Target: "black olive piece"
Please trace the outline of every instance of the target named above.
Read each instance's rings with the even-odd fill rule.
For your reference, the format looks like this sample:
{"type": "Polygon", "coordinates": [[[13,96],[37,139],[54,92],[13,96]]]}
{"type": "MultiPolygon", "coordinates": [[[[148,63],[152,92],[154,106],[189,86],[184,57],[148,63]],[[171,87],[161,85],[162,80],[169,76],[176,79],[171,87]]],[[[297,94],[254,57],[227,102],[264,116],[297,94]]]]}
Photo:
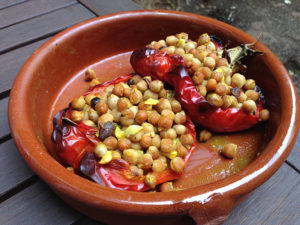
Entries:
{"type": "Polygon", "coordinates": [[[131,79],[130,78],[127,82],[127,83],[129,86],[134,84],[134,81],[131,79]]]}
{"type": "Polygon", "coordinates": [[[95,108],[95,107],[100,100],[100,98],[96,97],[92,99],[91,102],[91,106],[94,110],[95,108]]]}
{"type": "Polygon", "coordinates": [[[116,124],[112,122],[108,122],[104,124],[102,128],[103,129],[100,129],[99,133],[99,137],[102,141],[103,140],[108,137],[111,136],[115,135],[114,134],[114,132],[116,128],[116,124]]]}

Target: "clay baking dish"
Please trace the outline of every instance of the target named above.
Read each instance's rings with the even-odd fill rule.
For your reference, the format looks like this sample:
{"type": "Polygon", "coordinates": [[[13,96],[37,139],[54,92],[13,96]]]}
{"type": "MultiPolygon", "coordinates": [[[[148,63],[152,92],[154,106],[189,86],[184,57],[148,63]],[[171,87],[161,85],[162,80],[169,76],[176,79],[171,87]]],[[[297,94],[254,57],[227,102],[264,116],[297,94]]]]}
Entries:
{"type": "MultiPolygon", "coordinates": [[[[224,42],[231,39],[231,45],[235,46],[241,43],[252,43],[255,39],[233,27],[212,19],[192,14],[168,11],[133,11],[114,14],[92,19],[72,27],[55,36],[38,49],[27,61],[19,73],[11,91],[9,103],[9,121],[13,138],[22,156],[33,170],[66,202],[84,214],[108,224],[218,224],[225,220],[232,209],[256,188],[270,178],[286,159],[295,140],[299,125],[298,97],[288,72],[272,52],[260,43],[255,44],[256,49],[263,51],[264,55],[253,57],[247,61],[248,72],[262,89],[267,99],[267,106],[271,112],[271,118],[264,126],[232,135],[241,143],[247,139],[247,146],[254,138],[256,142],[255,147],[262,153],[246,167],[232,176],[219,177],[206,183],[201,183],[202,178],[197,166],[202,164],[202,160],[194,160],[194,167],[187,170],[179,185],[183,190],[166,193],[138,193],[107,188],[80,177],[66,170],[53,156],[53,145],[51,141],[52,125],[52,117],[59,110],[65,108],[72,99],[84,93],[88,86],[83,80],[83,71],[88,67],[95,68],[101,81],[108,80],[116,76],[132,72],[129,62],[130,52],[151,42],[182,31],[189,33],[192,39],[205,32],[221,37],[224,42]]],[[[196,155],[201,153],[201,144],[198,151],[196,155]]]]}

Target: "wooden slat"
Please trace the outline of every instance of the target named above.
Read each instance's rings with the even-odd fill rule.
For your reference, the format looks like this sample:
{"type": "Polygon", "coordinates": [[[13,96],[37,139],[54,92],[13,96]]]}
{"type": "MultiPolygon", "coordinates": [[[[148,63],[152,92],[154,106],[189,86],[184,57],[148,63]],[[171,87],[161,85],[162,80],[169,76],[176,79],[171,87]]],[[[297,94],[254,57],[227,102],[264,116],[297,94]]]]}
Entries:
{"type": "Polygon", "coordinates": [[[260,224],[269,225],[277,225],[286,224],[293,225],[300,224],[300,218],[299,214],[300,206],[300,178],[299,174],[285,163],[270,180],[257,189],[249,198],[233,211],[227,221],[223,225],[241,224],[254,225],[260,224]]]}
{"type": "Polygon", "coordinates": [[[3,29],[0,32],[0,53],[2,53],[9,50],[46,36],[57,32],[63,29],[72,25],[88,19],[94,17],[94,14],[92,13],[80,4],[76,4],[53,12],[48,14],[43,15],[3,29]]]}
{"type": "Polygon", "coordinates": [[[5,142],[0,145],[0,197],[11,189],[22,183],[32,177],[34,174],[30,168],[27,165],[24,160],[21,156],[16,147],[12,139],[10,140],[5,142]]]}
{"type": "Polygon", "coordinates": [[[297,139],[292,151],[287,159],[287,161],[300,171],[300,133],[299,131],[297,139]]]}
{"type": "Polygon", "coordinates": [[[0,3],[0,9],[6,8],[26,1],[28,0],[1,0],[0,3]]]}
{"type": "Polygon", "coordinates": [[[19,22],[24,20],[29,19],[42,14],[67,6],[76,2],[75,0],[50,0],[52,1],[46,0],[31,0],[33,1],[29,1],[1,10],[0,11],[0,28],[2,28],[19,22]]]}
{"type": "Polygon", "coordinates": [[[70,224],[77,220],[81,217],[81,214],[69,207],[52,192],[42,181],[38,181],[38,182],[34,184],[10,198],[3,202],[0,206],[0,225],[10,225],[15,224],[30,225],[34,224],[45,225],[56,225],[54,224],[66,225],[70,224]]]}
{"type": "Polygon", "coordinates": [[[118,12],[133,10],[138,10],[142,9],[141,7],[130,0],[83,0],[79,0],[79,1],[96,14],[100,16],[101,15],[118,12]]]}
{"type": "Polygon", "coordinates": [[[0,138],[4,136],[9,134],[10,132],[8,122],[8,111],[7,113],[8,107],[8,98],[3,98],[5,99],[0,100],[0,106],[1,104],[0,113],[0,138]]]}
{"type": "Polygon", "coordinates": [[[40,46],[49,39],[44,39],[42,40],[34,43],[17,49],[9,52],[5,54],[0,55],[0,93],[1,93],[10,89],[18,72],[29,56],[40,46]]]}

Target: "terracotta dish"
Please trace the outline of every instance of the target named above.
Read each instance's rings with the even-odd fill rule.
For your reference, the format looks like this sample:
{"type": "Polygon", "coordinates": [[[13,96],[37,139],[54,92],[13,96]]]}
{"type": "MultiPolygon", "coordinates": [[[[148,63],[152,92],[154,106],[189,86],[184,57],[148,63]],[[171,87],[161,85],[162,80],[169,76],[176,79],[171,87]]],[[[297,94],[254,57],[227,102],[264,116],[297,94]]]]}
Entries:
{"type": "Polygon", "coordinates": [[[107,224],[218,224],[225,220],[230,212],[246,196],[272,176],[282,164],[288,155],[295,140],[299,125],[299,110],[297,93],[288,73],[282,64],[270,50],[258,42],[254,47],[266,54],[250,58],[246,63],[249,69],[246,75],[256,80],[267,100],[267,107],[271,113],[271,119],[265,124],[246,131],[225,136],[221,134],[215,141],[227,139],[233,140],[245,149],[249,146],[261,154],[257,157],[251,157],[249,165],[240,171],[225,171],[224,159],[219,159],[209,144],[200,144],[183,176],[174,184],[182,190],[165,193],[140,193],[117,190],[101,186],[70,172],[56,160],[51,140],[52,126],[52,118],[57,111],[67,107],[70,101],[84,93],[89,85],[83,81],[84,71],[89,67],[93,68],[102,82],[132,72],[129,61],[131,51],[144,46],[154,40],[159,40],[176,33],[186,32],[194,39],[204,32],[221,37],[225,44],[229,39],[232,47],[244,43],[251,43],[256,40],[240,30],[219,21],[193,14],[160,10],[162,11],[136,11],[119,13],[92,19],[74,26],[55,36],[38,49],[27,61],[19,73],[11,92],[9,104],[9,122],[14,140],[20,152],[31,168],[66,202],[81,212],[107,224]],[[208,177],[207,172],[209,166],[213,167],[208,177]]]}

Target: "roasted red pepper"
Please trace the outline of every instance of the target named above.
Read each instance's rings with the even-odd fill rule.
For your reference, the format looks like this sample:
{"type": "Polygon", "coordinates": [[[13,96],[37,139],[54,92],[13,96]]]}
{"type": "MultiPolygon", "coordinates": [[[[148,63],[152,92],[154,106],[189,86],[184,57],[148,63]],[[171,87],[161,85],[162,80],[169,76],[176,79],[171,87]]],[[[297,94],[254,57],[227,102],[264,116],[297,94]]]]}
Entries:
{"type": "MultiPolygon", "coordinates": [[[[96,134],[97,130],[95,128],[88,126],[81,122],[77,124],[70,120],[71,105],[69,108],[61,111],[56,114],[53,120],[53,124],[54,130],[52,135],[52,139],[55,144],[57,154],[62,161],[67,166],[72,166],[75,172],[94,181],[99,184],[106,185],[110,187],[124,190],[137,191],[144,191],[150,189],[150,188],[144,181],[143,177],[137,177],[131,172],[129,163],[122,159],[116,159],[105,165],[98,164],[100,158],[97,158],[93,152],[93,149],[100,140],[96,134]]],[[[85,95],[92,94],[96,95],[100,94],[110,85],[129,80],[134,75],[129,75],[125,76],[121,76],[115,79],[96,86],[88,91],[85,95]]],[[[179,178],[181,174],[178,174],[169,169],[157,174],[157,180],[156,184],[160,184],[172,180],[179,178]]],[[[187,117],[185,125],[187,128],[187,132],[193,135],[194,139],[194,143],[189,150],[188,154],[184,159],[187,164],[195,148],[195,143],[196,135],[194,125],[188,116],[187,117]]]]}
{"type": "Polygon", "coordinates": [[[204,97],[199,94],[186,69],[184,60],[181,56],[173,54],[168,54],[162,51],[146,47],[134,51],[131,56],[130,62],[135,71],[142,76],[150,76],[156,79],[159,79],[169,84],[174,87],[176,95],[176,99],[180,101],[185,111],[192,119],[196,123],[214,132],[233,132],[243,130],[255,125],[258,121],[259,113],[263,107],[263,100],[261,96],[257,103],[257,109],[254,115],[245,112],[241,109],[233,108],[223,109],[212,106],[204,97]]]}

